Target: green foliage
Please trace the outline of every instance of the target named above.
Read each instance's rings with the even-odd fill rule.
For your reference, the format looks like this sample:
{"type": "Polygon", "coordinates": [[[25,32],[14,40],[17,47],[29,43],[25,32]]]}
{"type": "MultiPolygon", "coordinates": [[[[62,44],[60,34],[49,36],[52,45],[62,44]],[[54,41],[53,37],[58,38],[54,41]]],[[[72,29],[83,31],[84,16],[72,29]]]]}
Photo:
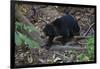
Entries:
{"type": "Polygon", "coordinates": [[[81,53],[83,54],[78,55],[78,61],[81,62],[85,61],[89,61],[89,57],[85,54],[81,53]]]}
{"type": "Polygon", "coordinates": [[[88,53],[87,54],[90,60],[94,60],[94,37],[90,37],[88,40],[88,44],[87,47],[88,53]]]}
{"type": "Polygon", "coordinates": [[[15,43],[17,46],[21,46],[22,42],[22,41],[18,33],[16,31],[15,33],[15,43]]]}
{"type": "Polygon", "coordinates": [[[88,43],[87,46],[87,53],[86,54],[82,54],[78,55],[78,57],[80,62],[83,61],[93,61],[94,59],[94,37],[90,36],[92,37],[89,37],[87,43],[88,43]]]}
{"type": "Polygon", "coordinates": [[[22,23],[18,22],[14,23],[16,24],[16,29],[19,30],[27,30],[29,32],[36,31],[36,28],[32,25],[28,26],[22,23]]]}
{"type": "Polygon", "coordinates": [[[27,26],[25,24],[17,22],[15,23],[16,25],[15,25],[16,26],[15,28],[16,28],[16,31],[15,31],[15,43],[17,46],[21,46],[24,43],[25,45],[28,45],[29,47],[31,47],[31,48],[39,48],[39,43],[34,40],[33,40],[29,37],[28,36],[20,32],[21,30],[27,30],[27,32],[32,32],[32,31],[36,31],[35,28],[33,27],[32,26],[34,26],[32,25],[32,26],[27,26]],[[19,31],[20,30],[20,31],[19,31]]]}

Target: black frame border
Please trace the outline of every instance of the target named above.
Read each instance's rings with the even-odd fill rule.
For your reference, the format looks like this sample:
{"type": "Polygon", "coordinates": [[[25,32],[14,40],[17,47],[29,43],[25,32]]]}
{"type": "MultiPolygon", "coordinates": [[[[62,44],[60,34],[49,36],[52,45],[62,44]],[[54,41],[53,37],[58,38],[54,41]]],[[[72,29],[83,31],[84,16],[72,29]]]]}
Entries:
{"type": "Polygon", "coordinates": [[[10,3],[10,27],[11,25],[10,30],[10,48],[11,46],[10,55],[11,55],[10,58],[10,68],[21,68],[36,67],[40,67],[55,66],[67,65],[71,65],[86,64],[90,64],[98,62],[97,61],[97,54],[96,56],[97,52],[96,54],[97,51],[96,46],[97,48],[96,38],[97,34],[96,36],[96,21],[97,23],[96,18],[97,15],[96,14],[97,13],[96,9],[97,9],[96,5],[86,5],[74,4],[60,3],[52,3],[48,2],[50,3],[46,2],[42,2],[28,1],[13,1],[11,0],[10,3]],[[15,66],[15,42],[14,44],[15,38],[15,32],[14,34],[15,30],[15,5],[16,3],[21,4],[21,3],[24,4],[34,4],[32,3],[38,4],[53,5],[66,6],[64,5],[75,7],[84,7],[95,8],[95,48],[94,52],[95,51],[94,55],[95,55],[94,61],[80,62],[74,62],[66,63],[52,64],[43,64],[39,65],[41,64],[35,65],[27,65],[19,66],[15,66]]]}

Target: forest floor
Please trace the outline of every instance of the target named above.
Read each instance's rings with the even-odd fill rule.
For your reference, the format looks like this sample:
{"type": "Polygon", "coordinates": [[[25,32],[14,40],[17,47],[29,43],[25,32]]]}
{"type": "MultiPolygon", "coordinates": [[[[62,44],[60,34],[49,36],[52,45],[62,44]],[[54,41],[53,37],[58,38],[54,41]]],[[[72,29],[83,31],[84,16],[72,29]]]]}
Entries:
{"type": "MultiPolygon", "coordinates": [[[[81,59],[80,57],[82,57],[82,56],[87,54],[88,51],[87,46],[88,43],[86,42],[89,40],[85,39],[83,39],[78,41],[77,40],[78,44],[73,40],[69,41],[71,42],[66,43],[66,45],[62,46],[58,41],[58,44],[54,45],[53,44],[49,51],[44,48],[30,48],[26,46],[23,47],[19,46],[14,47],[16,48],[15,57],[15,64],[18,65],[28,65],[32,64],[30,65],[41,64],[51,64],[64,63],[77,62],[92,61],[88,59],[90,58],[86,56],[85,57],[81,59]]],[[[42,30],[43,29],[45,25],[50,23],[56,19],[66,14],[68,14],[72,15],[76,18],[81,29],[80,32],[80,36],[86,36],[84,37],[90,36],[94,36],[95,32],[94,28],[92,28],[88,33],[88,30],[92,24],[95,24],[95,9],[93,8],[83,7],[79,7],[63,6],[64,7],[60,6],[44,5],[32,5],[22,4],[24,5],[19,5],[19,8],[20,10],[35,27],[38,30],[42,40],[43,38],[44,40],[44,44],[47,40],[47,37],[45,36],[42,37],[43,33],[44,34],[42,30]]]]}

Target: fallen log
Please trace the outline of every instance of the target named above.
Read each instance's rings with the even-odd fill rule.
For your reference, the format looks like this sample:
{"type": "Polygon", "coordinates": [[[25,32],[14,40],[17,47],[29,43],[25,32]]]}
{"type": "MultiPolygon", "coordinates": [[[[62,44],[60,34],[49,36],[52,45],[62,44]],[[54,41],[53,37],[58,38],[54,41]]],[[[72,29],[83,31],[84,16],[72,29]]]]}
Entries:
{"type": "Polygon", "coordinates": [[[64,45],[66,46],[56,45],[54,46],[53,46],[48,50],[86,50],[86,47],[74,46],[64,45]]]}

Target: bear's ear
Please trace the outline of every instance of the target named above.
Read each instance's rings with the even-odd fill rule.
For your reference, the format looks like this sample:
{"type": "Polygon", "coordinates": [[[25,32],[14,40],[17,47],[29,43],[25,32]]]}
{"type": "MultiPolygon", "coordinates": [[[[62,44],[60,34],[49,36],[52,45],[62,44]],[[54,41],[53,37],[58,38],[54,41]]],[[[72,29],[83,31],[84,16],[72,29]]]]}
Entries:
{"type": "Polygon", "coordinates": [[[52,26],[53,25],[47,24],[43,30],[43,33],[44,31],[45,35],[50,36],[52,36],[55,32],[52,26]]]}
{"type": "Polygon", "coordinates": [[[52,23],[53,26],[59,27],[61,23],[61,20],[59,18],[54,21],[52,23]]]}

